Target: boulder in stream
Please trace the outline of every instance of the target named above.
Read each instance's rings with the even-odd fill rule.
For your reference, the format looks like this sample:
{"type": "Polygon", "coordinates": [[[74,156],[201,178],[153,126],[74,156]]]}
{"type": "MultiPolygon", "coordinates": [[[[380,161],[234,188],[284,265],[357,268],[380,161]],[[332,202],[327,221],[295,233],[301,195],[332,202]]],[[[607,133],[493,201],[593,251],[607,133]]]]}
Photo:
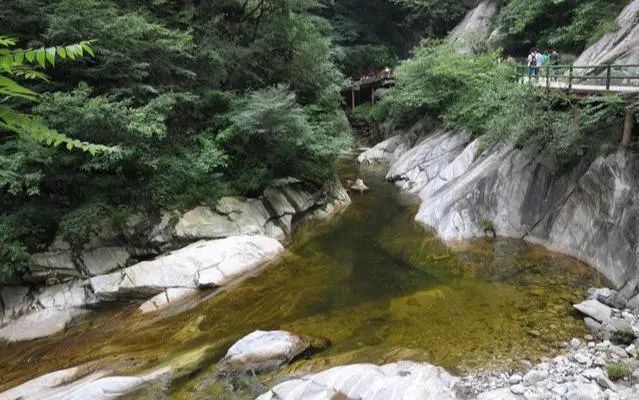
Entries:
{"type": "Polygon", "coordinates": [[[215,287],[222,286],[268,262],[273,260],[285,249],[277,240],[264,236],[235,236],[223,239],[198,242],[153,260],[139,263],[118,272],[91,278],[90,284],[99,302],[123,301],[154,296],[169,288],[194,289],[204,287],[215,287]]]}
{"type": "Polygon", "coordinates": [[[303,352],[310,348],[310,342],[303,338],[285,331],[262,331],[258,330],[244,337],[234,344],[228,351],[226,355],[221,361],[221,367],[223,371],[242,372],[249,371],[260,372],[277,368],[283,364],[287,363],[303,352]]]}

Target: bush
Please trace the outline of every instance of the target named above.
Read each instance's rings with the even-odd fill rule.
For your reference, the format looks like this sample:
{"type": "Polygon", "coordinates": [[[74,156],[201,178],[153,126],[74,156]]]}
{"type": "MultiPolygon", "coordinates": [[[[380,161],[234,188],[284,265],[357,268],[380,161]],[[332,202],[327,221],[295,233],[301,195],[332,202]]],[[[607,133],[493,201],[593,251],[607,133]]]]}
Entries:
{"type": "Polygon", "coordinates": [[[627,366],[622,363],[616,362],[618,363],[611,363],[606,365],[606,372],[610,380],[615,381],[621,380],[630,376],[631,370],[627,366]]]}

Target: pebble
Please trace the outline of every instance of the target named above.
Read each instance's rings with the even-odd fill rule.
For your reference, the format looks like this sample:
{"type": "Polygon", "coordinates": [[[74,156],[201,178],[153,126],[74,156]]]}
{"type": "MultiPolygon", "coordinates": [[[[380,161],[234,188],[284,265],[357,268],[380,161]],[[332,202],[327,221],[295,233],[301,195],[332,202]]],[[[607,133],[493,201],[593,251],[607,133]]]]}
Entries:
{"type": "Polygon", "coordinates": [[[513,374],[509,379],[509,384],[514,385],[518,384],[522,382],[523,378],[522,376],[518,374],[513,374]]]}
{"type": "MultiPolygon", "coordinates": [[[[487,394],[481,399],[502,400],[624,400],[639,400],[639,360],[636,359],[639,345],[639,314],[635,315],[628,310],[620,310],[614,314],[631,324],[636,336],[635,343],[623,346],[613,345],[610,340],[599,341],[605,332],[601,330],[585,336],[581,339],[575,338],[568,343],[559,343],[558,347],[562,349],[563,354],[550,359],[546,357],[540,357],[541,362],[535,365],[526,360],[518,361],[519,366],[515,371],[524,371],[510,375],[488,371],[464,378],[458,386],[468,394],[468,398],[476,398],[481,394],[487,394]],[[607,377],[606,366],[614,362],[623,362],[632,372],[630,379],[613,382],[607,377]]],[[[536,331],[527,331],[530,335],[535,336],[536,331]]]]}
{"type": "Polygon", "coordinates": [[[510,389],[513,394],[520,395],[524,394],[525,390],[524,386],[520,384],[516,384],[516,385],[511,386],[510,389]]]}

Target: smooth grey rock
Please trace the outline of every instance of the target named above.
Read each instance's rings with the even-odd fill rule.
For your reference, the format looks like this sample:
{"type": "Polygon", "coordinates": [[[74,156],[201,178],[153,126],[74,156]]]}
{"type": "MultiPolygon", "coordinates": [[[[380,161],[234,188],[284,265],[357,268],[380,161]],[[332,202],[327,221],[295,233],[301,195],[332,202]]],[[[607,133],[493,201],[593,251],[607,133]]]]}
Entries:
{"type": "Polygon", "coordinates": [[[603,304],[607,305],[613,308],[619,309],[623,309],[627,306],[627,301],[618,291],[606,288],[602,288],[600,289],[596,289],[591,297],[597,300],[603,304]]]}
{"type": "Polygon", "coordinates": [[[633,0],[626,6],[617,19],[618,30],[607,33],[596,43],[584,51],[573,64],[578,66],[612,64],[631,64],[636,65],[639,60],[639,25],[635,22],[639,13],[639,0],[633,0]]]}
{"type": "Polygon", "coordinates": [[[603,304],[596,300],[587,300],[581,303],[573,305],[573,307],[582,313],[586,315],[599,322],[608,322],[611,320],[612,310],[610,307],[603,304]]]}
{"type": "Polygon", "coordinates": [[[411,362],[400,362],[381,366],[377,366],[369,364],[359,364],[336,367],[320,373],[284,382],[260,396],[256,400],[301,400],[305,399],[322,400],[348,399],[379,400],[417,399],[422,400],[452,400],[457,399],[452,388],[459,379],[452,376],[442,369],[428,364],[422,364],[411,362]]]}
{"type": "Polygon", "coordinates": [[[355,184],[350,187],[350,189],[354,191],[359,191],[361,194],[362,192],[370,190],[364,183],[363,180],[358,178],[355,183],[355,184]]]}
{"type": "Polygon", "coordinates": [[[482,393],[477,398],[477,400],[516,400],[519,398],[513,394],[523,394],[524,390],[522,385],[516,385],[509,388],[504,388],[482,393]],[[520,388],[521,388],[521,393],[518,393],[520,388]]]}
{"type": "Polygon", "coordinates": [[[0,329],[0,338],[10,342],[27,341],[45,337],[63,331],[70,322],[76,317],[82,314],[83,310],[73,308],[69,309],[61,310],[49,308],[31,313],[21,317],[13,321],[5,327],[0,329]]]}
{"type": "Polygon", "coordinates": [[[150,382],[169,372],[168,369],[162,369],[139,376],[107,376],[107,371],[97,371],[87,374],[86,368],[75,367],[64,370],[53,372],[34,379],[0,394],[0,399],[5,400],[106,400],[115,399],[139,389],[150,382]]]}
{"type": "Polygon", "coordinates": [[[390,162],[398,157],[410,148],[414,144],[415,136],[409,133],[409,134],[396,135],[378,144],[371,149],[368,149],[358,156],[357,161],[362,164],[374,164],[390,162]]]}
{"type": "Polygon", "coordinates": [[[264,201],[268,208],[272,211],[272,215],[276,217],[280,217],[288,214],[291,215],[295,214],[296,212],[295,208],[289,202],[282,190],[275,188],[267,188],[264,193],[264,201]]]}
{"type": "Polygon", "coordinates": [[[518,384],[522,382],[523,378],[521,375],[517,374],[512,374],[514,375],[510,376],[508,382],[512,385],[518,384]]]}
{"type": "Polygon", "coordinates": [[[453,132],[439,129],[418,142],[413,148],[403,154],[391,165],[387,175],[387,179],[397,184],[403,189],[416,193],[420,192],[428,183],[438,178],[440,173],[461,154],[470,139],[471,135],[469,131],[453,132]]]}
{"type": "Polygon", "coordinates": [[[107,273],[117,269],[125,267],[130,256],[129,252],[124,247],[118,246],[110,246],[108,247],[102,247],[94,248],[82,251],[81,256],[82,263],[90,276],[94,276],[107,273]]]}
{"type": "Polygon", "coordinates": [[[531,386],[535,384],[548,378],[548,371],[544,370],[539,370],[535,369],[530,371],[523,377],[523,384],[526,386],[531,386]]]}
{"type": "Polygon", "coordinates": [[[277,368],[283,364],[288,363],[301,353],[308,349],[310,346],[309,342],[302,338],[285,331],[260,331],[258,330],[242,338],[231,347],[221,362],[222,368],[227,371],[230,370],[238,372],[249,371],[261,372],[277,368]]]}
{"type": "Polygon", "coordinates": [[[90,284],[99,301],[129,300],[133,298],[145,298],[156,295],[168,288],[195,288],[203,286],[218,286],[225,285],[240,275],[251,271],[261,265],[274,259],[283,251],[283,247],[277,240],[263,236],[235,236],[229,238],[196,243],[153,260],[139,263],[118,272],[91,278],[90,284]]]}
{"type": "Polygon", "coordinates": [[[146,313],[156,312],[167,308],[171,306],[184,301],[195,296],[200,292],[196,289],[182,288],[169,288],[141,304],[138,308],[139,312],[146,313]]]}
{"type": "Polygon", "coordinates": [[[465,17],[449,34],[449,39],[467,46],[469,51],[473,50],[472,45],[488,39],[493,29],[493,21],[499,10],[500,1],[496,0],[485,0],[480,2],[477,6],[467,13],[465,17]]]}
{"type": "Polygon", "coordinates": [[[517,384],[510,387],[510,391],[514,394],[519,395],[523,395],[525,391],[525,387],[524,386],[520,384],[517,384]]]}
{"type": "Polygon", "coordinates": [[[565,398],[567,400],[600,400],[602,397],[602,392],[598,385],[593,383],[577,383],[566,393],[565,398]]]}
{"type": "Polygon", "coordinates": [[[221,238],[239,234],[240,229],[237,224],[226,216],[215,213],[208,207],[201,206],[187,212],[182,216],[176,225],[175,229],[177,237],[200,238],[221,238]]]}

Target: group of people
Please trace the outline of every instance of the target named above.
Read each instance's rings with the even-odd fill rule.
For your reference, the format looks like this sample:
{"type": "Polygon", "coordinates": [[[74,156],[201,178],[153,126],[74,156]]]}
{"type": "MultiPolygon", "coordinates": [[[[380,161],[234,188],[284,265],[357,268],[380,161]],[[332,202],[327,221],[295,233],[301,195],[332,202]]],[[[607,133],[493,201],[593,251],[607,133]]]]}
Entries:
{"type": "Polygon", "coordinates": [[[527,64],[529,68],[529,75],[537,77],[539,76],[541,71],[543,71],[541,67],[549,65],[556,65],[560,64],[560,60],[561,58],[559,52],[555,49],[551,52],[545,50],[542,54],[537,48],[532,48],[527,60],[527,64]]]}

